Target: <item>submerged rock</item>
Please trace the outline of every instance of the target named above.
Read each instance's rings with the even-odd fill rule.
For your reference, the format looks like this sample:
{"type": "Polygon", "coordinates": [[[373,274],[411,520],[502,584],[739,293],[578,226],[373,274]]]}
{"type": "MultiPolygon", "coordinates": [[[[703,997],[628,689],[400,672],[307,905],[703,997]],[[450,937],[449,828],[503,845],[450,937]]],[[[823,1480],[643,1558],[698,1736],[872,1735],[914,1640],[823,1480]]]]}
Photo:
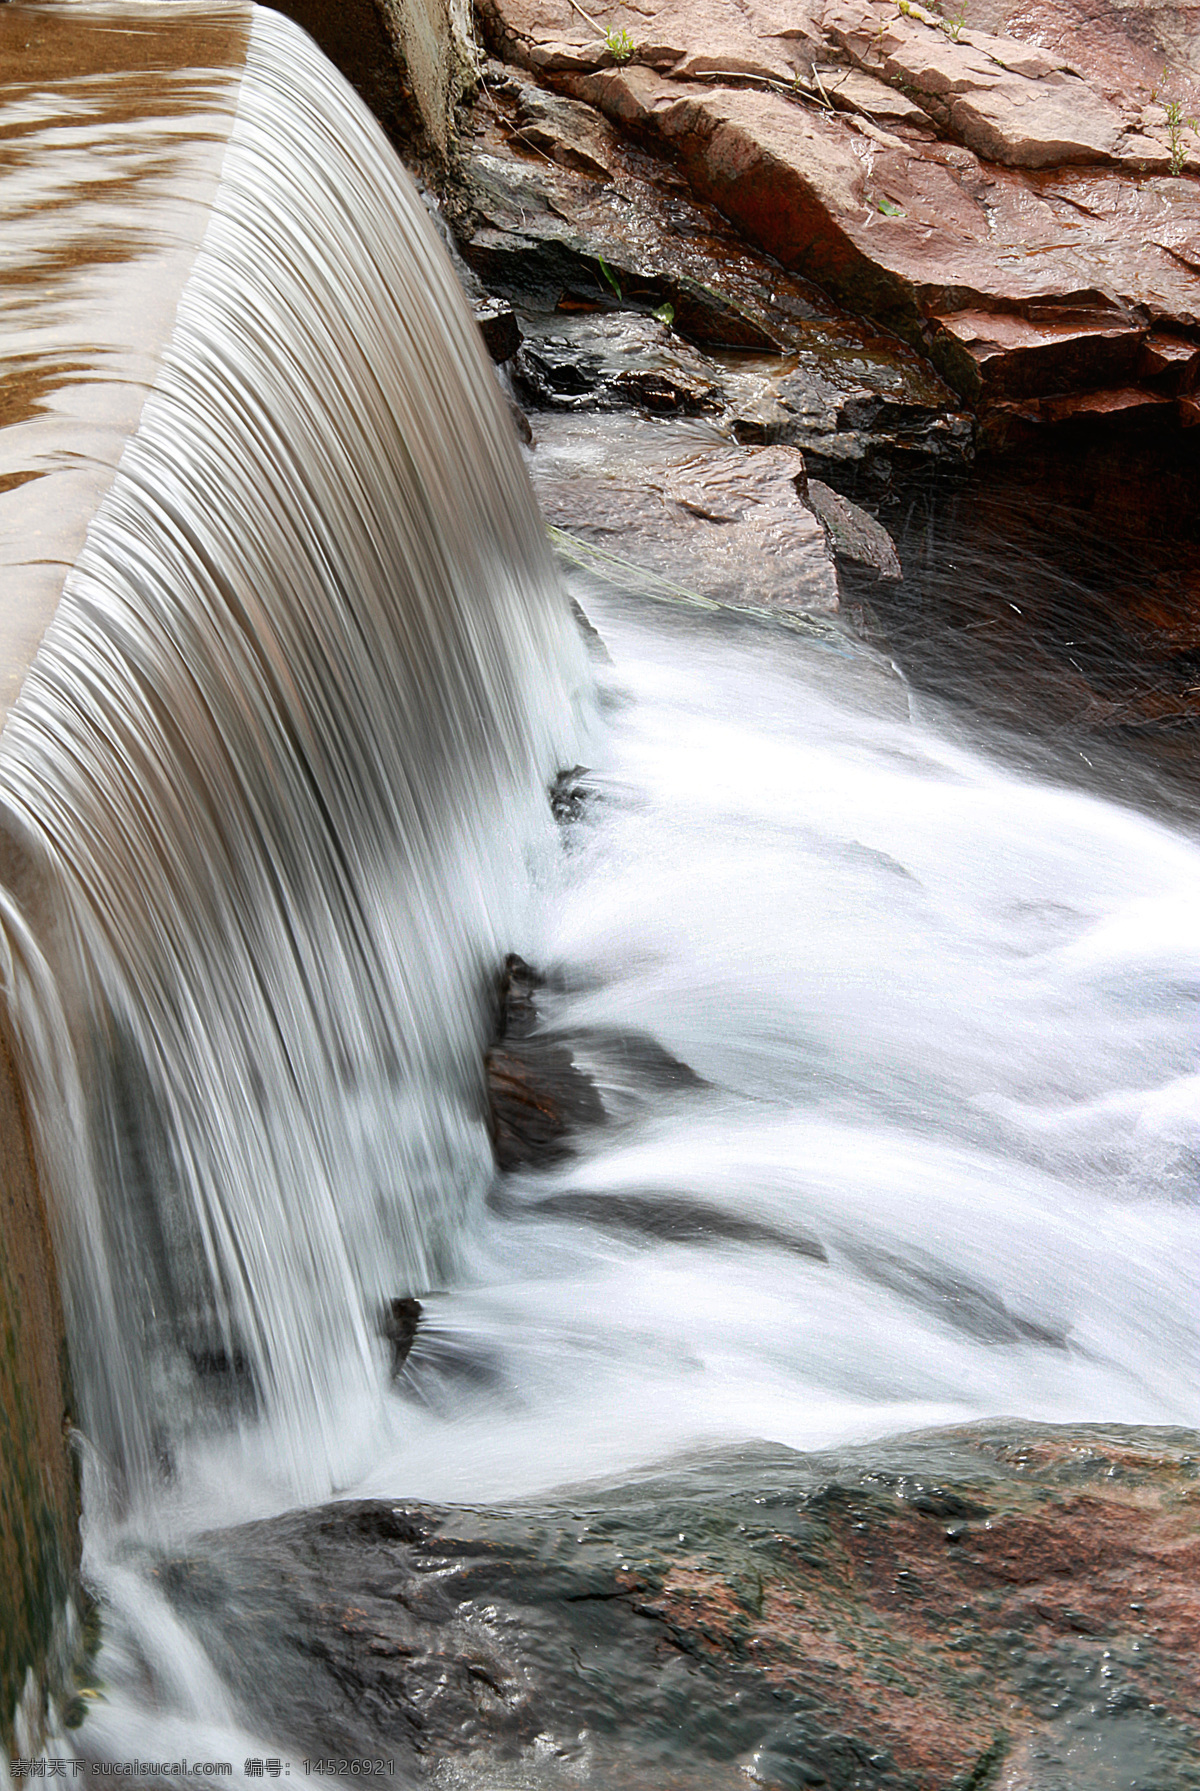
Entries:
{"type": "Polygon", "coordinates": [[[732,1791],[746,1785],[885,1791],[1000,1785],[1012,1791],[1125,1791],[1135,1783],[1170,1791],[1200,1787],[1200,1592],[1200,1436],[1186,1431],[1006,1423],[939,1431],[812,1457],[759,1443],[683,1459],[626,1484],[595,1484],[496,1510],[349,1502],[208,1537],[190,1554],[161,1562],[157,1582],[241,1691],[252,1720],[304,1754],[393,1758],[401,1782],[537,1788],[588,1782],[627,1791],[732,1791]]]}
{"type": "Polygon", "coordinates": [[[569,1045],[550,1033],[539,1035],[536,993],[542,980],[517,954],[509,954],[501,981],[497,1039],[485,1056],[489,1126],[497,1166],[502,1170],[552,1163],[570,1153],[569,1136],[581,1126],[603,1122],[604,1106],[590,1078],[576,1066],[569,1045]]]}

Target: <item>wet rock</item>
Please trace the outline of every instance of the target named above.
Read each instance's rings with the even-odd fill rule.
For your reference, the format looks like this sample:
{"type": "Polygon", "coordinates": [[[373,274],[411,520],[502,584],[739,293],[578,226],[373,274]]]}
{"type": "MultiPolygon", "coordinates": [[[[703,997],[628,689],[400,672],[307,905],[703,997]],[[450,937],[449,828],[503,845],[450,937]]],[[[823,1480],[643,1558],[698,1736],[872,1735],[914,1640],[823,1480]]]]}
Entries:
{"type": "MultiPolygon", "coordinates": [[[[918,354],[876,328],[837,314],[828,299],[734,236],[724,220],[689,194],[677,171],[618,136],[593,108],[546,93],[493,61],[447,199],[449,217],[471,270],[518,308],[527,341],[518,372],[528,402],[562,408],[634,406],[669,415],[720,404],[732,411],[735,436],[750,444],[790,443],[846,463],[874,465],[883,486],[909,467],[970,458],[973,432],[950,391],[918,354]],[[536,119],[601,151],[612,178],[602,180],[531,144],[526,129],[536,119]],[[840,419],[840,407],[851,395],[904,404],[903,428],[857,429],[840,419]],[[763,352],[755,364],[730,352],[693,358],[688,346],[763,352]]],[[[842,70],[848,82],[870,85],[857,71],[842,70]]]]}
{"type": "Polygon", "coordinates": [[[513,91],[516,104],[510,141],[515,145],[534,149],[564,167],[606,182],[611,181],[619,161],[620,137],[593,109],[581,103],[528,86],[516,85],[513,91]]]}
{"type": "Polygon", "coordinates": [[[836,560],[847,562],[884,580],[900,580],[902,573],[894,545],[886,530],[864,510],[820,481],[809,479],[807,501],[825,528],[836,560]]]}
{"type": "Polygon", "coordinates": [[[564,319],[555,332],[523,346],[511,368],[517,391],[531,404],[564,409],[639,407],[656,414],[685,415],[720,409],[720,389],[705,358],[672,337],[662,323],[635,315],[564,319]]]}
{"type": "Polygon", "coordinates": [[[538,1036],[537,991],[542,981],[524,961],[512,953],[506,961],[500,989],[497,1039],[485,1056],[489,1130],[497,1167],[502,1170],[553,1163],[570,1154],[570,1136],[582,1126],[603,1123],[604,1106],[590,1078],[576,1066],[569,1046],[553,1035],[538,1036]]]}
{"type": "Polygon", "coordinates": [[[1145,1782],[1159,1791],[1195,1791],[1200,1782],[1200,1593],[1200,1436],[1187,1431],[1005,1423],[939,1431],[810,1457],[762,1443],[683,1458],[629,1484],[599,1483],[497,1510],[348,1502],[203,1538],[190,1553],[161,1561],[157,1582],[246,1700],[248,1716],[299,1753],[394,1757],[401,1782],[548,1789],[585,1779],[629,1791],[729,1791],[744,1785],[908,1791],[1003,1784],[1012,1791],[1094,1791],[1145,1782]]]}
{"type": "Polygon", "coordinates": [[[604,1116],[602,1103],[588,1079],[576,1068],[569,1049],[557,1041],[531,1039],[492,1046],[485,1058],[489,1112],[489,1127],[497,1167],[502,1170],[553,1163],[570,1154],[569,1136],[582,1125],[600,1123],[604,1116]]]}
{"type": "Polygon", "coordinates": [[[805,1715],[792,1717],[773,1732],[752,1757],[746,1772],[752,1783],[773,1791],[816,1791],[908,1791],[914,1781],[896,1772],[890,1755],[871,1749],[870,1744],[846,1735],[826,1732],[820,1723],[805,1715]]]}
{"type": "Polygon", "coordinates": [[[535,446],[535,435],[529,418],[523,409],[510,394],[506,394],[508,412],[519,439],[528,447],[535,446]]]}
{"type": "Polygon", "coordinates": [[[420,1300],[407,1296],[389,1300],[381,1316],[380,1333],[391,1347],[391,1374],[393,1379],[399,1375],[411,1351],[421,1319],[423,1309],[420,1300]]]}
{"type": "MultiPolygon", "coordinates": [[[[1076,416],[1057,400],[1148,385],[1174,403],[1143,402],[1158,428],[1175,426],[1184,389],[1145,341],[1151,329],[1200,344],[1200,162],[1189,120],[1197,91],[1183,36],[1164,31],[1155,84],[1130,93],[1114,74],[1121,34],[1148,71],[1147,37],[1104,0],[1073,8],[1066,0],[1039,0],[1038,24],[1022,9],[982,0],[967,21],[878,0],[830,0],[782,20],[766,0],[729,15],[719,6],[654,5],[611,18],[641,46],[634,60],[618,68],[587,52],[588,28],[565,17],[558,0],[489,0],[490,29],[509,52],[664,156],[755,244],[793,270],[927,350],[963,396],[984,407],[1023,398],[1056,401],[1033,412],[1039,426],[1055,428],[1076,416]],[[559,55],[569,38],[580,55],[559,55]]],[[[773,440],[770,404],[760,396],[743,419],[748,438],[773,440]]]]}
{"type": "MultiPolygon", "coordinates": [[[[942,315],[938,320],[943,359],[953,371],[957,385],[975,399],[1023,398],[1046,392],[1061,392],[1087,382],[1131,382],[1146,356],[1147,331],[1133,317],[1097,300],[1091,307],[1078,307],[1071,316],[1060,310],[1034,317],[973,311],[942,315]]],[[[1162,371],[1151,359],[1152,371],[1162,371]]]]}
{"type": "Polygon", "coordinates": [[[596,792],[587,782],[587,767],[576,765],[558,773],[550,789],[549,795],[551,810],[559,824],[568,824],[581,818],[596,792]]]}
{"type": "Polygon", "coordinates": [[[537,991],[543,986],[543,979],[519,954],[511,953],[506,957],[499,983],[497,1033],[498,1041],[527,1038],[533,1031],[538,1022],[537,991]]]}
{"type": "Polygon", "coordinates": [[[702,606],[722,605],[795,620],[832,616],[838,607],[837,575],[824,530],[802,495],[806,475],[803,457],[791,447],[735,447],[720,441],[669,437],[652,425],[623,429],[614,459],[599,470],[583,419],[557,419],[542,430],[542,448],[531,468],[544,513],[563,533],[560,540],[576,557],[581,546],[593,548],[599,568],[630,589],[702,606]]]}
{"type": "Polygon", "coordinates": [[[489,287],[520,307],[537,311],[628,305],[649,312],[670,304],[678,332],[695,344],[776,350],[786,348],[792,323],[826,314],[828,300],[739,242],[724,220],[690,194],[679,175],[624,140],[594,108],[546,92],[506,70],[500,80],[490,74],[476,102],[472,131],[465,136],[446,193],[447,214],[466,263],[489,287]],[[586,147],[583,157],[567,153],[567,143],[586,147]]]}
{"type": "Polygon", "coordinates": [[[475,303],[475,316],[491,358],[500,365],[514,356],[521,345],[521,329],[510,304],[498,299],[490,298],[475,303]]]}
{"type": "MultiPolygon", "coordinates": [[[[506,1210],[511,1217],[515,1211],[525,1218],[558,1218],[591,1224],[615,1233],[693,1245],[726,1242],[771,1248],[817,1261],[829,1260],[821,1243],[803,1233],[744,1218],[707,1203],[674,1194],[646,1195],[620,1195],[574,1191],[543,1197],[506,1210]]],[[[694,1086],[698,1080],[680,1064],[694,1086]]]]}

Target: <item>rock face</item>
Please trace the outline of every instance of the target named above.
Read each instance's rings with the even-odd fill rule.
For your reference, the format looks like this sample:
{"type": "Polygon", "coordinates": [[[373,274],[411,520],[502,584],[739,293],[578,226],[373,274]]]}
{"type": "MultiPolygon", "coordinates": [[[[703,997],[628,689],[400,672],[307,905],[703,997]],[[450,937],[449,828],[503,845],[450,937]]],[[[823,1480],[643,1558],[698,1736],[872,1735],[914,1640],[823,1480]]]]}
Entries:
{"type": "Polygon", "coordinates": [[[346,1503],[208,1538],[190,1556],[161,1563],[158,1583],[248,1692],[253,1720],[308,1756],[393,1757],[400,1782],[530,1790],[588,1782],[634,1791],[788,1791],[825,1786],[830,1791],[1052,1791],[1193,1791],[1200,1782],[1200,1593],[1200,1437],[1187,1432],[1004,1425],[937,1432],[815,1458],[764,1445],[682,1461],[627,1486],[591,1486],[503,1511],[346,1503]]]}
{"type": "Polygon", "coordinates": [[[970,456],[975,430],[952,392],[920,356],[889,334],[837,311],[827,296],[736,236],[716,211],[691,193],[678,171],[627,142],[589,106],[545,92],[498,63],[489,63],[446,193],[446,209],[469,273],[517,308],[528,340],[513,370],[527,403],[561,409],[627,407],[662,414],[697,411],[713,414],[743,443],[799,446],[814,464],[868,468],[876,486],[933,467],[960,468],[970,456]]]}
{"type": "Polygon", "coordinates": [[[1111,424],[1149,415],[1160,431],[1189,427],[1200,414],[1192,397],[1200,343],[1200,147],[1190,116],[1200,95],[1191,51],[1169,52],[1182,10],[1162,9],[1163,51],[1146,25],[1100,0],[1083,9],[1086,29],[1069,31],[1080,10],[1046,4],[1034,16],[978,3],[944,18],[908,0],[813,0],[782,15],[768,3],[618,6],[602,21],[636,45],[632,59],[616,64],[604,37],[564,0],[487,0],[485,15],[496,48],[670,158],[700,195],[778,262],[923,348],[959,393],[986,412],[993,441],[1028,423],[1052,428],[1095,416],[1111,424]]]}

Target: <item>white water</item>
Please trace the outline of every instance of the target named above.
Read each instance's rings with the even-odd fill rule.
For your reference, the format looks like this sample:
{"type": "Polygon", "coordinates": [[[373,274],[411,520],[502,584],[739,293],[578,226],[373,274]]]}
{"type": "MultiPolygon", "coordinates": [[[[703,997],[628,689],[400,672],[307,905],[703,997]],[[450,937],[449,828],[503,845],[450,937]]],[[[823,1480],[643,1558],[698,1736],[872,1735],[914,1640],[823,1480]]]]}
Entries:
{"type": "Polygon", "coordinates": [[[1200,1140],[1198,847],[1144,815],[1010,773],[911,714],[904,688],[866,657],[768,629],[586,596],[615,660],[587,749],[599,798],[559,846],[540,789],[555,764],[579,751],[581,672],[485,362],[417,209],[360,111],[284,26],[259,15],[217,210],[156,392],[4,741],[6,800],[57,879],[73,928],[62,1014],[21,916],[9,916],[14,968],[63,1136],[43,1144],[79,1197],[61,1225],[85,1418],[103,1449],[147,1463],[166,1427],[175,1477],[138,1506],[106,1510],[100,1465],[90,1497],[90,1569],[107,1602],[106,1697],[81,1739],[96,1757],[225,1757],[266,1752],[137,1562],[140,1544],[339,1493],[483,1501],[640,1466],[694,1442],[762,1436],[801,1448],[975,1416],[1197,1423],[1195,1184],[1200,1140]],[[612,1119],[565,1168],[509,1178],[509,1211],[484,1211],[487,1158],[478,1093],[487,972],[514,946],[562,981],[548,1024],[647,1033],[703,1077],[704,1087],[664,1093],[595,1052],[612,1119]],[[211,1416],[166,1334],[217,1341],[250,1357],[260,1410],[211,1416]],[[372,1322],[379,1299],[419,1293],[429,1324],[395,1393],[372,1322]],[[692,1242],[595,1222],[613,1199],[703,1208],[692,1242]],[[72,1000],[101,1033],[111,1014],[117,1072],[90,1084],[100,1052],[72,1000]]]}
{"type": "Polygon", "coordinates": [[[559,887],[547,892],[542,960],[580,988],[556,1003],[555,1021],[646,1030],[703,1076],[709,1088],[643,1099],[563,1170],[523,1177],[521,1195],[676,1196],[820,1240],[827,1264],[766,1244],[664,1242],[558,1218],[495,1219],[478,1241],[473,1283],[441,1301],[444,1321],[488,1342],[506,1397],[455,1402],[438,1416],[395,1415],[396,1444],[361,1490],[476,1500],[623,1468],[696,1440],[765,1436],[801,1448],[923,1425],[1004,1414],[1047,1420],[1198,1421],[1196,1176],[1200,1147],[1197,1015],[1200,998],[1200,852],[1191,840],[1105,801],[1016,777],[896,711],[896,694],[838,657],[775,632],[703,630],[685,617],[594,609],[627,702],[611,722],[597,781],[603,795],[572,833],[559,887]]]}
{"type": "MultiPolygon", "coordinates": [[[[1200,933],[1194,899],[1200,856],[1195,842],[1129,809],[1013,774],[909,713],[904,689],[872,664],[770,628],[700,624],[685,613],[585,596],[616,662],[605,680],[618,700],[594,739],[596,800],[537,884],[531,951],[575,990],[551,1000],[552,1024],[648,1031],[703,1076],[708,1087],[664,1093],[600,1067],[613,1118],[567,1166],[509,1177],[525,1213],[491,1214],[471,1228],[458,1281],[425,1302],[432,1335],[487,1371],[457,1378],[418,1340],[399,1395],[342,1407],[341,1494],[486,1503],[595,1475],[620,1476],[692,1444],[763,1437],[802,1449],[980,1417],[1196,1424],[1200,1350],[1195,1301],[1200,933]],[[572,1195],[679,1199],[821,1241],[827,1263],[766,1243],[672,1242],[533,1211],[540,1200],[572,1195]]],[[[268,1434],[245,1432],[194,1450],[161,1518],[179,1537],[293,1502],[268,1434]]],[[[118,1567],[106,1705],[83,1739],[110,1752],[145,1723],[148,1632],[181,1673],[190,1644],[146,1581],[118,1567]]],[[[175,1700],[167,1683],[146,1737],[196,1758],[218,1712],[175,1700]]]]}

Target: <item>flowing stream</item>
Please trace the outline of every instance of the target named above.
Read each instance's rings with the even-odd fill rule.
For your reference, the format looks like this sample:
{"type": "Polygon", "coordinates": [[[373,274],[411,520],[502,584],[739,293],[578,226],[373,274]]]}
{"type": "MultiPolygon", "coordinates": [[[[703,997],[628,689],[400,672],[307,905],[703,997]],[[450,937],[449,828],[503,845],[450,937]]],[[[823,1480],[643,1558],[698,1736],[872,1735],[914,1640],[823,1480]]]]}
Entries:
{"type": "Polygon", "coordinates": [[[3,800],[65,919],[52,938],[8,914],[9,976],[42,1077],[41,1148],[71,1199],[58,1214],[88,1446],[88,1568],[105,1601],[104,1694],[73,1744],[94,1759],[235,1758],[266,1748],[154,1587],[146,1549],[298,1503],[352,1495],[483,1502],[640,1467],[697,1443],[761,1436],[800,1448],[982,1416],[1195,1424],[1200,955],[1197,842],[1146,813],[1005,766],[852,642],[576,586],[612,658],[592,676],[561,599],[495,384],[432,231],[364,113],[289,25],[257,12],[217,201],[156,387],[3,739],[3,800]],[[548,974],[542,1018],[595,1074],[609,1114],[564,1165],[490,1182],[479,1063],[491,1020],[489,980],[514,948],[548,974]],[[408,1293],[423,1299],[426,1323],[394,1387],[377,1321],[381,1301],[408,1293]],[[587,763],[582,812],[557,830],[544,792],[557,767],[587,763]],[[663,1076],[663,1051],[693,1074],[663,1076]]]}

